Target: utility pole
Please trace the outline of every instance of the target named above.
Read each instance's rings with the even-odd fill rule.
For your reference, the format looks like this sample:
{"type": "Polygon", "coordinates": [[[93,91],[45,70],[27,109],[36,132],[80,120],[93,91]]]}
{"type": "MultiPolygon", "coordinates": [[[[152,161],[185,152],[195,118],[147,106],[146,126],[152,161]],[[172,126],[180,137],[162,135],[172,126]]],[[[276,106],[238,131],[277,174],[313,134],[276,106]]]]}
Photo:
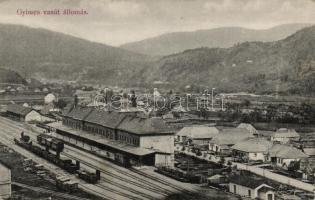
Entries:
{"type": "Polygon", "coordinates": [[[208,111],[208,106],[209,102],[208,97],[208,89],[205,90],[206,92],[205,96],[206,94],[206,108],[208,111]]]}
{"type": "Polygon", "coordinates": [[[221,102],[222,100],[221,105],[221,109],[223,112],[224,108],[224,95],[222,95],[222,97],[221,102]]]}
{"type": "Polygon", "coordinates": [[[213,96],[215,88],[212,88],[212,112],[214,109],[214,100],[213,96]]]}

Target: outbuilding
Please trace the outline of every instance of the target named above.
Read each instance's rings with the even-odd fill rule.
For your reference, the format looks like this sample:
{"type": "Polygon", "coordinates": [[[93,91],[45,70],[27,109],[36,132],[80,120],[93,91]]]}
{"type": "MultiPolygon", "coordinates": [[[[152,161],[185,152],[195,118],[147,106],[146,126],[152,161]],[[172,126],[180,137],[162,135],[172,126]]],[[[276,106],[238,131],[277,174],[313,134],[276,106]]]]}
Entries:
{"type": "Polygon", "coordinates": [[[176,140],[180,142],[191,141],[193,145],[194,144],[200,145],[205,144],[209,144],[210,140],[215,136],[219,134],[219,130],[215,127],[201,126],[188,126],[190,127],[185,127],[180,130],[180,131],[176,133],[176,140]]]}
{"type": "Polygon", "coordinates": [[[238,175],[233,177],[232,177],[229,182],[229,190],[230,192],[240,196],[245,197],[252,199],[267,200],[274,200],[275,198],[275,193],[273,188],[265,183],[264,180],[261,180],[252,178],[245,176],[238,175]]]}
{"type": "Polygon", "coordinates": [[[7,110],[6,112],[7,116],[11,118],[16,120],[28,122],[35,121],[41,121],[42,119],[41,115],[36,111],[29,107],[25,107],[21,105],[15,104],[11,104],[7,106],[7,110]]]}

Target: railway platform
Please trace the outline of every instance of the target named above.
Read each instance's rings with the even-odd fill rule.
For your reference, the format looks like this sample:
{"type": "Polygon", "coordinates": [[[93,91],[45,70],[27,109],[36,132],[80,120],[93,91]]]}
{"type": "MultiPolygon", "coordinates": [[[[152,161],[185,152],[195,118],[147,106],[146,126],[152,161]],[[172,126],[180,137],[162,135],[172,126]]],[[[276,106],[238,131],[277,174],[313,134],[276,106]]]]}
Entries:
{"type": "Polygon", "coordinates": [[[105,138],[98,135],[89,133],[82,130],[72,129],[71,127],[65,126],[60,122],[54,122],[47,125],[49,127],[51,136],[55,137],[64,141],[71,144],[89,151],[113,161],[117,162],[122,165],[127,167],[131,166],[154,165],[155,151],[150,149],[143,148],[130,145],[116,141],[109,140],[105,138]]]}

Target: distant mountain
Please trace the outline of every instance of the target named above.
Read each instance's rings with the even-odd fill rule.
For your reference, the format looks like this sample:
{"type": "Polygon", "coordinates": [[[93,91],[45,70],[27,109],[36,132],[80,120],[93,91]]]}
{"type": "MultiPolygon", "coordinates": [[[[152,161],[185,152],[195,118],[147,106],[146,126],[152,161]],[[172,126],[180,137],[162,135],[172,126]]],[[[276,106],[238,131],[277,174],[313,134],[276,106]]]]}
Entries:
{"type": "MultiPolygon", "coordinates": [[[[200,48],[187,50],[183,52],[162,57],[151,57],[102,44],[92,42],[67,35],[42,29],[37,29],[16,25],[0,25],[0,67],[16,71],[24,76],[41,80],[41,78],[61,80],[75,80],[88,83],[127,86],[141,86],[152,87],[154,83],[161,83],[169,87],[183,89],[190,85],[190,89],[197,88],[215,87],[222,91],[245,91],[261,93],[280,92],[288,93],[315,94],[315,26],[303,29],[282,40],[271,42],[244,42],[228,48],[200,48]]],[[[22,78],[16,75],[17,78],[8,78],[18,82],[24,82],[22,78]]],[[[7,81],[6,77],[12,77],[0,71],[1,78],[7,81]]]]}
{"type": "Polygon", "coordinates": [[[169,84],[175,87],[183,88],[186,86],[203,85],[203,88],[208,87],[215,87],[222,91],[229,91],[270,92],[298,93],[305,94],[315,94],[315,26],[305,28],[286,38],[275,42],[247,42],[239,44],[229,48],[202,48],[184,51],[184,52],[163,57],[157,62],[155,66],[146,73],[146,79],[149,84],[156,80],[169,84]]]}
{"type": "Polygon", "coordinates": [[[177,32],[164,34],[156,37],[151,38],[136,42],[128,43],[120,46],[120,47],[131,51],[149,55],[167,55],[181,52],[188,49],[193,49],[202,47],[219,48],[227,48],[232,46],[238,43],[249,41],[256,41],[267,42],[279,40],[284,38],[307,26],[310,26],[310,24],[285,24],[268,29],[264,30],[256,30],[237,27],[228,27],[218,28],[206,30],[202,30],[191,32],[177,32]]]}
{"type": "Polygon", "coordinates": [[[12,69],[28,77],[34,77],[38,79],[46,78],[51,79],[73,80],[95,82],[101,83],[122,84],[130,79],[134,79],[133,75],[147,66],[153,59],[147,56],[102,44],[92,42],[71,36],[43,29],[37,29],[19,25],[0,24],[0,67],[12,69]]]}
{"type": "Polygon", "coordinates": [[[11,70],[5,69],[0,68],[0,84],[4,84],[2,83],[9,84],[21,84],[26,85],[27,83],[25,79],[19,74],[11,70]]]}

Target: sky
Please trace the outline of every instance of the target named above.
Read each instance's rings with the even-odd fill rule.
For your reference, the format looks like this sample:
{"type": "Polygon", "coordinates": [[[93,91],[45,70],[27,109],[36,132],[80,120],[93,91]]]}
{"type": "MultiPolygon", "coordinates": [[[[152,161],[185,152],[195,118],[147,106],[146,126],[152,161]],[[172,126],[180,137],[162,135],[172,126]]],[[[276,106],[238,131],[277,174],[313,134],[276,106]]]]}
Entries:
{"type": "Polygon", "coordinates": [[[33,27],[37,27],[44,28],[72,35],[93,41],[99,42],[115,46],[130,42],[137,41],[162,34],[172,32],[191,31],[229,26],[238,26],[256,29],[264,29],[281,24],[294,23],[315,23],[315,0],[0,0],[0,23],[21,24],[33,27]],[[84,10],[89,14],[68,16],[64,15],[29,15],[21,16],[17,11],[49,10],[60,9],[84,10]]]}

